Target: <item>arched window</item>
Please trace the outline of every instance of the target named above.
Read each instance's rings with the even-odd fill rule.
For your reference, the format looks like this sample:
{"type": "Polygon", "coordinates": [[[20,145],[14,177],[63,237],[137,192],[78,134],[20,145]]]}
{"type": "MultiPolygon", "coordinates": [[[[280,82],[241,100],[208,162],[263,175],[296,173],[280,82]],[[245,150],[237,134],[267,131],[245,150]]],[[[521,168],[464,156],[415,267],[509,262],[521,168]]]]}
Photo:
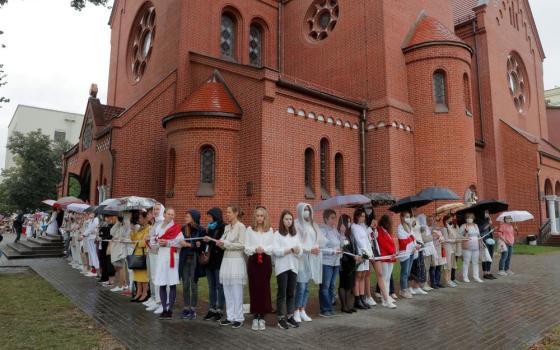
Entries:
{"type": "Polygon", "coordinates": [[[261,28],[258,24],[253,24],[250,26],[249,41],[249,55],[250,65],[257,67],[261,67],[263,62],[262,58],[263,40],[263,32],[261,28]]]}
{"type": "Polygon", "coordinates": [[[167,197],[172,197],[173,195],[174,190],[175,186],[176,164],[176,152],[174,148],[170,148],[168,157],[167,176],[168,181],[167,186],[167,197]]]}
{"type": "Polygon", "coordinates": [[[305,198],[315,198],[314,183],[314,151],[310,148],[305,149],[305,161],[304,166],[305,172],[304,176],[305,186],[305,198]]]}
{"type": "Polygon", "coordinates": [[[435,108],[436,113],[441,113],[448,112],[447,99],[446,76],[445,72],[441,70],[436,70],[433,75],[433,89],[435,108]]]}
{"type": "Polygon", "coordinates": [[[222,58],[230,59],[235,60],[236,31],[236,23],[235,19],[232,15],[228,13],[223,13],[221,19],[220,45],[221,54],[222,58]]]}
{"type": "Polygon", "coordinates": [[[327,199],[330,197],[329,190],[329,173],[328,169],[329,165],[329,143],[327,139],[323,138],[320,142],[320,173],[321,195],[322,199],[327,199]]]}
{"type": "Polygon", "coordinates": [[[200,182],[198,194],[200,196],[211,196],[214,194],[215,172],[215,151],[213,147],[209,146],[204,146],[200,152],[200,182]]]}
{"type": "Polygon", "coordinates": [[[472,110],[471,93],[470,86],[469,77],[467,73],[464,73],[463,78],[464,98],[464,100],[466,111],[472,114],[472,110]]]}
{"type": "Polygon", "coordinates": [[[341,153],[337,153],[335,156],[335,189],[337,193],[337,195],[342,195],[344,192],[344,184],[343,180],[344,172],[343,157],[341,153]]]}

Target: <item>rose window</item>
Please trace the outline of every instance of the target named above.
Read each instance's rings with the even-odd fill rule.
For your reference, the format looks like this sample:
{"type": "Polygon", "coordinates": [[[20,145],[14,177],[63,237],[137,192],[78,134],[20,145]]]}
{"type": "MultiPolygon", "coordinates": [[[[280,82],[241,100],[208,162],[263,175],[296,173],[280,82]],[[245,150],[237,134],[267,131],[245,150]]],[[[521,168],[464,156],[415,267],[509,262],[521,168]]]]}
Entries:
{"type": "Polygon", "coordinates": [[[130,44],[131,50],[130,54],[131,62],[130,60],[132,77],[134,81],[139,81],[142,77],[146,69],[147,64],[151,54],[155,33],[155,10],[153,6],[149,5],[144,7],[139,13],[135,22],[130,44]]]}
{"type": "Polygon", "coordinates": [[[507,59],[507,82],[510,93],[512,96],[515,107],[519,113],[523,113],[527,109],[529,101],[529,91],[526,71],[522,61],[518,55],[512,52],[507,59]]]}
{"type": "Polygon", "coordinates": [[[310,39],[314,41],[320,41],[325,39],[328,37],[335,27],[339,16],[339,7],[338,0],[315,0],[309,8],[306,18],[307,32],[310,39]]]}

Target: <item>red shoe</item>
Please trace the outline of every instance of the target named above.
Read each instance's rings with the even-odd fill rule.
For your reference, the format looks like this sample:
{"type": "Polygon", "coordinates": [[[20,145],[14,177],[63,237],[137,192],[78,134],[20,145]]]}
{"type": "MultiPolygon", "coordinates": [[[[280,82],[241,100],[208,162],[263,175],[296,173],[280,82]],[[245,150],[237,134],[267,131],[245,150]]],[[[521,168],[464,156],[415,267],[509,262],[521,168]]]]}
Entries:
{"type": "Polygon", "coordinates": [[[91,274],[92,273],[96,274],[97,272],[96,268],[92,268],[91,270],[91,274]]]}
{"type": "Polygon", "coordinates": [[[132,296],[132,292],[129,290],[127,290],[123,292],[120,294],[123,296],[132,296]]]}

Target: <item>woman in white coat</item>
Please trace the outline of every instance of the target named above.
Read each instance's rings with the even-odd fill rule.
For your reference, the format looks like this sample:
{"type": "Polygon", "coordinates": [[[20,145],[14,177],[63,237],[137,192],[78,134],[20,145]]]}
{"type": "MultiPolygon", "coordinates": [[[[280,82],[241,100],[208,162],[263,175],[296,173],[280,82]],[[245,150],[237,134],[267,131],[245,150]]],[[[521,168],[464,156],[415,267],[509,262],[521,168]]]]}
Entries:
{"type": "Polygon", "coordinates": [[[107,249],[111,251],[111,264],[115,267],[116,275],[118,275],[117,284],[111,291],[116,292],[120,292],[128,290],[126,279],[127,272],[125,271],[127,251],[127,244],[123,242],[129,241],[131,227],[130,223],[131,213],[126,213],[121,217],[119,217],[117,223],[111,228],[110,233],[112,237],[112,241],[110,243],[110,248],[107,249]]]}
{"type": "Polygon", "coordinates": [[[359,255],[368,257],[356,267],[354,290],[355,302],[354,307],[358,309],[370,309],[371,305],[366,301],[365,279],[368,274],[370,262],[368,258],[373,258],[373,252],[371,242],[369,238],[369,227],[366,226],[366,212],[362,209],[358,209],[354,211],[353,219],[353,223],[351,226],[352,239],[354,240],[356,249],[359,255]]]}
{"type": "Polygon", "coordinates": [[[160,319],[172,319],[172,311],[176,298],[176,287],[179,282],[179,255],[178,251],[181,246],[181,241],[185,239],[180,226],[174,222],[175,212],[173,208],[166,208],[164,215],[164,220],[157,226],[155,239],[159,247],[156,266],[156,276],[154,284],[159,286],[159,293],[163,310],[160,315],[160,319]],[[169,295],[166,289],[169,287],[169,295]]]}
{"type": "Polygon", "coordinates": [[[323,245],[323,235],[318,225],[313,222],[313,211],[310,205],[306,203],[299,203],[297,206],[297,218],[295,224],[297,234],[301,239],[303,252],[299,258],[299,266],[297,280],[297,285],[295,303],[296,309],[294,313],[294,318],[296,322],[304,321],[308,322],[313,320],[307,314],[305,310],[309,295],[309,281],[312,280],[318,285],[322,283],[322,256],[320,246],[323,245]]]}

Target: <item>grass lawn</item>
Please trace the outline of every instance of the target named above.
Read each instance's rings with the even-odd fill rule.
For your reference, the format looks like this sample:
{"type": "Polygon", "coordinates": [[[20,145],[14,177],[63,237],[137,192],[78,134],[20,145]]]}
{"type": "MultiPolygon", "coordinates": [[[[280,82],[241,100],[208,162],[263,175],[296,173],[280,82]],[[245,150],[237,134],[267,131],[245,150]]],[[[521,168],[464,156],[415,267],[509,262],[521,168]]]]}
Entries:
{"type": "Polygon", "coordinates": [[[513,248],[513,255],[538,255],[551,253],[560,252],[560,247],[542,246],[533,246],[525,244],[515,244],[513,248]]]}
{"type": "Polygon", "coordinates": [[[34,272],[27,270],[16,273],[0,271],[0,333],[2,338],[0,342],[0,349],[104,349],[125,349],[122,345],[93,320],[83,313],[65,297],[34,272]]]}
{"type": "Polygon", "coordinates": [[[556,350],[560,349],[560,324],[559,326],[553,327],[545,336],[541,341],[534,345],[529,348],[531,350],[556,350]]]}

